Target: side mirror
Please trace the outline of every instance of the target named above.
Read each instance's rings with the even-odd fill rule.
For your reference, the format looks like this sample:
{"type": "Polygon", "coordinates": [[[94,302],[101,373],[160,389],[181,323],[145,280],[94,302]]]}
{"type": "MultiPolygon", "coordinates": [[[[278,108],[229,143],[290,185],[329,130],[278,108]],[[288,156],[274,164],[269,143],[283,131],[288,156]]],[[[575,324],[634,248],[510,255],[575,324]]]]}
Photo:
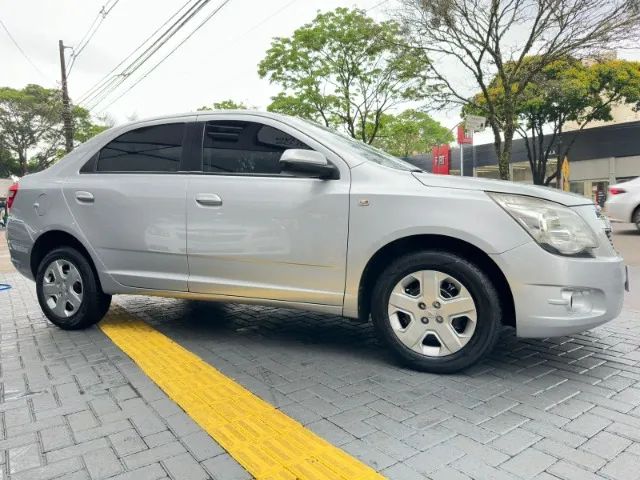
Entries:
{"type": "Polygon", "coordinates": [[[335,179],[339,178],[339,173],[336,167],[329,163],[326,157],[321,153],[315,151],[302,149],[289,149],[284,151],[280,159],[280,163],[283,171],[289,171],[306,173],[312,176],[316,176],[321,179],[335,179]]]}

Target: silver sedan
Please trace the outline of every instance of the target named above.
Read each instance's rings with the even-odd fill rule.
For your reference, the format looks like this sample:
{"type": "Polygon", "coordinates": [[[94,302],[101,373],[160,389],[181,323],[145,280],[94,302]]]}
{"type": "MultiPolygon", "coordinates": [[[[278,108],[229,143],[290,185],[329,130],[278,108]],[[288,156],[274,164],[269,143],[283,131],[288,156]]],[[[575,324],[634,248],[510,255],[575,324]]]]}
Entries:
{"type": "Polygon", "coordinates": [[[624,262],[610,244],[592,202],[582,197],[553,190],[506,182],[432,175],[372,147],[307,121],[268,113],[230,111],[187,114],[140,121],[110,129],[82,145],[47,170],[23,178],[9,198],[8,240],[12,262],[22,274],[33,279],[44,315],[61,328],[74,329],[92,326],[106,314],[113,294],[143,294],[216,301],[252,303],[338,314],[363,322],[373,321],[382,340],[402,361],[415,368],[433,372],[451,372],[473,365],[492,349],[504,324],[513,327],[522,338],[565,335],[591,328],[617,317],[622,307],[625,281],[624,262]]]}

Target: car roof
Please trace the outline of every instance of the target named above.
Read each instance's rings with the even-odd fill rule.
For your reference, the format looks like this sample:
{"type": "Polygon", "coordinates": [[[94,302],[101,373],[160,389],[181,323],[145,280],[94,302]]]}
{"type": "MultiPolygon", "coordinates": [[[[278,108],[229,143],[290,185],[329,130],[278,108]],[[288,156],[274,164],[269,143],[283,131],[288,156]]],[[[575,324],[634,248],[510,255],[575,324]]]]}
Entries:
{"type": "Polygon", "coordinates": [[[287,115],[265,111],[257,110],[238,109],[234,110],[229,109],[219,110],[212,109],[208,110],[188,111],[179,113],[169,114],[143,118],[117,125],[117,127],[126,127],[141,124],[186,117],[193,116],[203,116],[212,114],[221,115],[251,115],[283,120],[296,118],[287,115]]]}

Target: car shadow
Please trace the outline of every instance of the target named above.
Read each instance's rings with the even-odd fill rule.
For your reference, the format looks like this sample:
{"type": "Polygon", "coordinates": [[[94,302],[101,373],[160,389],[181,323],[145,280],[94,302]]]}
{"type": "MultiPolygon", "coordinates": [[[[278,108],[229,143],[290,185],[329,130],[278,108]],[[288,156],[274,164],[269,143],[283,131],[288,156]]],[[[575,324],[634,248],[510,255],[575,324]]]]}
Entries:
{"type": "Polygon", "coordinates": [[[640,230],[633,228],[635,229],[623,230],[618,230],[616,231],[616,235],[625,236],[640,236],[640,230]]]}
{"type": "MultiPolygon", "coordinates": [[[[360,324],[338,316],[278,308],[246,305],[166,299],[155,299],[150,303],[146,297],[133,297],[126,300],[124,306],[134,312],[143,312],[142,317],[161,331],[189,349],[200,351],[204,349],[213,352],[260,352],[269,356],[282,355],[293,357],[302,352],[317,359],[328,353],[327,359],[358,362],[373,366],[401,368],[387,349],[378,340],[373,327],[370,323],[360,324]],[[146,302],[142,308],[136,302],[146,302]]],[[[577,357],[570,355],[565,355],[564,351],[579,348],[584,339],[569,337],[549,339],[521,339],[516,337],[514,328],[505,327],[495,348],[485,360],[458,375],[467,376],[480,376],[492,371],[491,376],[508,377],[526,369],[553,361],[553,369],[563,369],[563,362],[569,370],[577,357]],[[572,344],[571,348],[562,348],[567,344],[572,344]]],[[[591,355],[598,352],[596,342],[590,348],[591,355]]]]}

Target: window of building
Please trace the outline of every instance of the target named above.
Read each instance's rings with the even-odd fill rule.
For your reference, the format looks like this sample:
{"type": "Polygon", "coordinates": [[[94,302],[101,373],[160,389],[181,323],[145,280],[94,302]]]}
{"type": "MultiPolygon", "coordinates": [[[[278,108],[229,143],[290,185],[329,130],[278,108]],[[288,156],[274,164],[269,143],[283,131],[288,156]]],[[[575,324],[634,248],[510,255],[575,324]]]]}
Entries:
{"type": "Polygon", "coordinates": [[[211,121],[206,124],[203,146],[203,172],[216,173],[277,175],[281,173],[280,158],[283,152],[288,149],[310,149],[308,146],[287,133],[267,125],[253,122],[237,121],[211,121]]]}
{"type": "Polygon", "coordinates": [[[575,182],[570,182],[570,191],[581,195],[585,195],[585,182],[583,181],[573,181],[575,182]]]}
{"type": "Polygon", "coordinates": [[[105,146],[99,153],[96,170],[100,172],[178,172],[182,151],[182,147],[185,128],[185,123],[174,123],[139,128],[128,132],[120,136],[105,146]]]}

